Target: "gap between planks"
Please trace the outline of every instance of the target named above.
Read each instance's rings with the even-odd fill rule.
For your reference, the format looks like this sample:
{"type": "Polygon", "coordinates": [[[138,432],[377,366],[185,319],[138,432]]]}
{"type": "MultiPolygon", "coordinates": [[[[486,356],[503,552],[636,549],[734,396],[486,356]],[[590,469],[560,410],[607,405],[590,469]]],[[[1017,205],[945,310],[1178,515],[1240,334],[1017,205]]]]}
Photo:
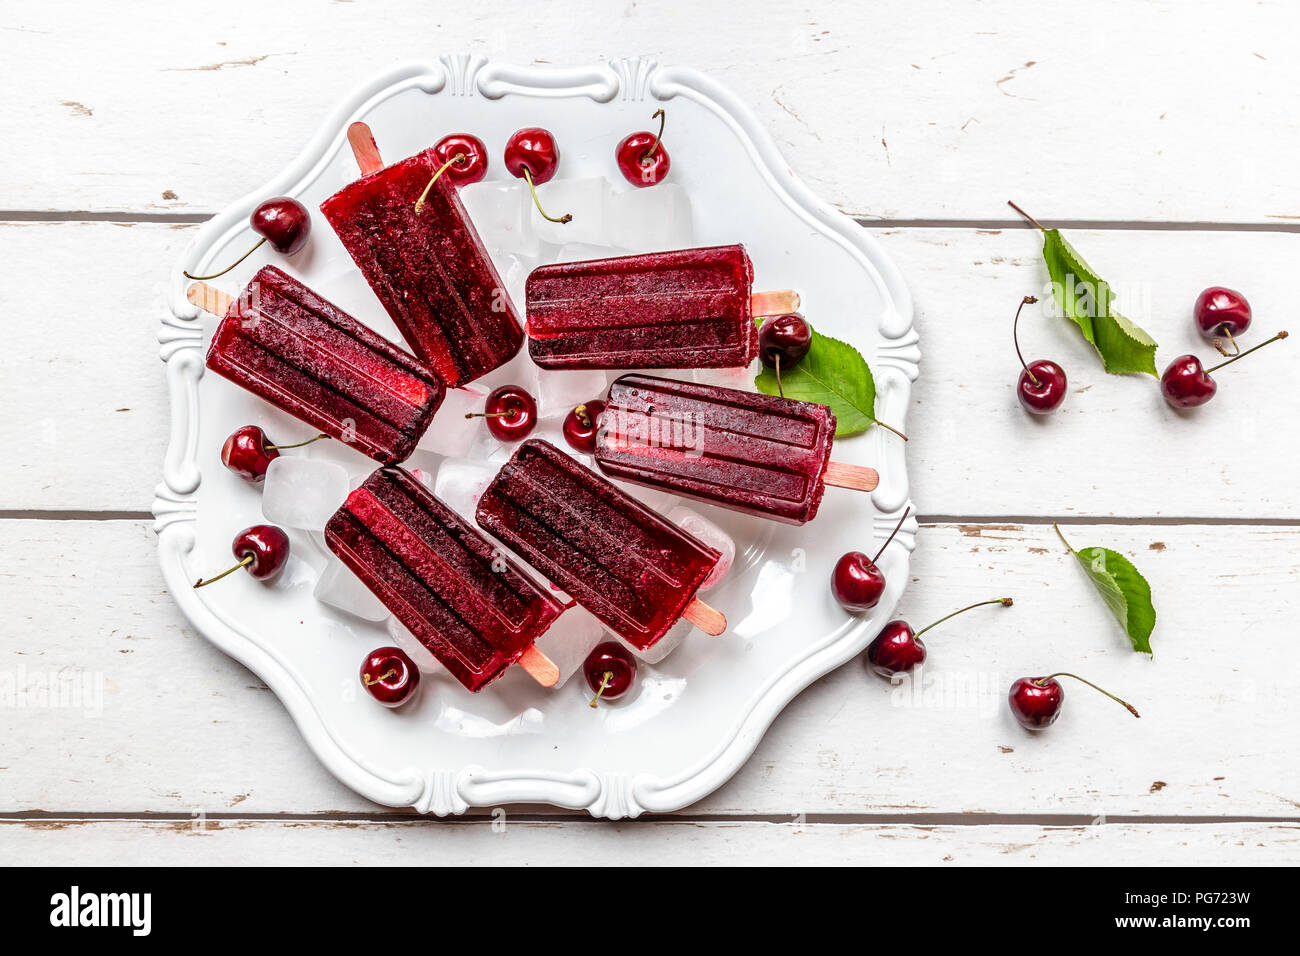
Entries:
{"type": "MultiPolygon", "coordinates": [[[[1201,825],[1252,824],[1300,826],[1300,816],[1111,815],[1071,814],[985,814],[957,812],[904,814],[866,813],[822,813],[798,814],[715,813],[691,814],[646,814],[636,819],[612,821],[592,817],[579,811],[564,812],[534,805],[518,805],[523,808],[509,812],[511,822],[596,825],[623,824],[629,825],[759,823],[801,825],[945,827],[1022,826],[1072,828],[1118,825],[1201,825]]],[[[480,825],[494,822],[493,807],[477,807],[460,816],[439,817],[408,811],[294,813],[204,813],[202,820],[233,823],[368,824],[395,824],[480,825]]],[[[0,825],[70,825],[109,822],[194,822],[194,815],[181,812],[51,812],[34,810],[0,812],[0,825]]]]}
{"type": "MultiPolygon", "coordinates": [[[[1114,220],[1062,220],[1043,220],[1050,228],[1104,231],[1171,231],[1300,233],[1300,222],[1136,221],[1114,220]]],[[[203,224],[214,216],[215,212],[160,212],[49,210],[0,210],[0,222],[58,222],[81,223],[93,222],[132,223],[203,224]]],[[[902,228],[1004,230],[1020,229],[1033,230],[1033,226],[1018,219],[979,220],[973,219],[916,218],[910,219],[875,218],[847,214],[863,227],[871,229],[893,229],[902,228]]]]}

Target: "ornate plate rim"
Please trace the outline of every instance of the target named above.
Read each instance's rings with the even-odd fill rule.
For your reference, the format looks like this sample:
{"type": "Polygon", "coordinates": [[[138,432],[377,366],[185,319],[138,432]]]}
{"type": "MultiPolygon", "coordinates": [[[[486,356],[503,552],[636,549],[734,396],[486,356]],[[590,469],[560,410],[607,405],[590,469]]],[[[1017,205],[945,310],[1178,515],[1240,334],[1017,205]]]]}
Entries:
{"type": "MultiPolygon", "coordinates": [[[[920,358],[911,298],[900,273],[871,234],[811,192],[789,169],[768,133],[745,104],[710,77],[689,68],[660,66],[652,59],[633,57],[585,67],[520,66],[492,63],[485,56],[461,54],[405,63],[376,76],[343,100],[296,158],[278,176],[207,221],[185,251],[168,292],[168,311],[157,334],[168,383],[171,420],[162,481],[156,488],[153,510],[163,576],[183,613],[210,642],[257,674],[281,700],[318,759],[347,786],[376,803],[443,815],[464,813],[469,807],[541,802],[613,819],[679,810],[717,790],[743,766],[776,716],[801,690],[862,651],[880,628],[851,620],[767,680],[732,730],[708,756],[672,777],[599,772],[585,767],[566,773],[526,769],[491,771],[472,765],[456,769],[407,767],[394,776],[382,774],[335,738],[310,697],[278,658],[218,615],[191,588],[181,559],[193,546],[200,471],[197,463],[198,383],[204,371],[204,339],[197,310],[186,301],[180,270],[196,266],[206,247],[245,220],[257,202],[311,176],[341,147],[349,123],[395,93],[415,87],[429,94],[558,97],[585,96],[595,100],[687,97],[711,111],[738,135],[762,176],[786,206],[851,253],[874,280],[891,306],[880,318],[883,341],[872,362],[881,416],[903,427],[920,358]]],[[[910,503],[903,443],[895,441],[881,463],[882,483],[874,494],[876,537],[884,538],[910,503]]],[[[889,586],[873,621],[885,621],[904,590],[917,524],[911,516],[882,560],[889,586]]]]}

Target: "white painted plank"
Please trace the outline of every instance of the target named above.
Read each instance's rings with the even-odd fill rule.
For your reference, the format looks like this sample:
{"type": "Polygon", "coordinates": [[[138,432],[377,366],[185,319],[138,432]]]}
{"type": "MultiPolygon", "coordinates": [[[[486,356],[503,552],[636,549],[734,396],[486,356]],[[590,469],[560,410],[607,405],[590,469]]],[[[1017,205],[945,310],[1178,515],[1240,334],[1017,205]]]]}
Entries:
{"type": "Polygon", "coordinates": [[[632,824],[512,822],[508,816],[497,823],[430,824],[419,821],[380,824],[349,821],[286,822],[259,820],[153,821],[0,821],[0,840],[6,863],[63,866],[115,865],[129,859],[162,866],[237,865],[389,866],[588,865],[594,857],[615,866],[745,865],[1022,866],[1026,865],[1185,866],[1294,866],[1300,859],[1300,826],[1275,824],[1112,824],[1101,826],[1049,828],[998,825],[921,827],[895,825],[728,822],[632,824]]]}
{"type": "MultiPolygon", "coordinates": [[[[1027,310],[1021,333],[1027,357],[1051,357],[1065,366],[1073,387],[1065,407],[1049,421],[1031,420],[1013,398],[1018,368],[1009,332],[1015,306],[1026,293],[1042,293],[1046,275],[1031,231],[879,230],[879,238],[904,271],[915,295],[924,361],[907,427],[914,499],[924,514],[1300,518],[1300,500],[1278,476],[1300,471],[1300,446],[1284,439],[1286,423],[1300,420],[1300,394],[1284,385],[1300,372],[1300,346],[1282,343],[1222,373],[1220,393],[1211,404],[1187,416],[1168,410],[1149,376],[1108,377],[1074,327],[1027,310]]],[[[0,418],[0,445],[25,452],[0,458],[0,509],[147,510],[158,479],[168,418],[163,372],[153,338],[167,270],[194,229],[164,224],[0,224],[0,256],[12,281],[0,284],[0,303],[11,343],[0,355],[8,413],[0,418]],[[65,282],[50,280],[52,265],[77,275],[65,282]]],[[[1080,250],[1115,284],[1121,307],[1161,341],[1160,365],[1185,351],[1215,354],[1193,331],[1189,312],[1198,290],[1214,281],[1234,285],[1251,297],[1257,317],[1248,341],[1259,341],[1292,318],[1290,280],[1280,265],[1300,256],[1300,235],[1258,233],[1082,231],[1071,234],[1080,250]]]]}
{"type": "Polygon", "coordinates": [[[0,208],[46,210],[213,211],[265,182],[291,159],[338,100],[365,78],[401,60],[440,53],[481,52],[505,61],[578,65],[635,53],[706,70],[751,104],[797,171],[840,209],[867,217],[1006,219],[1003,200],[1013,193],[1041,215],[1082,219],[1295,222],[1300,214],[1292,181],[1300,131],[1285,92],[1300,85],[1300,65],[1289,51],[1300,17],[1286,2],[1145,4],[1102,0],[1071,8],[1018,0],[991,7],[930,0],[798,5],[766,0],[746,5],[747,30],[738,33],[734,8],[719,4],[573,2],[548,6],[545,16],[524,17],[506,0],[438,7],[412,0],[383,5],[234,0],[204,11],[201,28],[161,0],[152,0],[125,17],[111,5],[28,4],[12,11],[0,40],[0,84],[19,92],[5,104],[9,135],[0,144],[0,208]]]}
{"type": "MultiPolygon", "coordinates": [[[[1268,817],[1300,816],[1300,768],[1294,759],[1294,728],[1300,718],[1300,671],[1294,653],[1300,528],[1071,526],[1075,546],[1102,544],[1130,555],[1152,584],[1159,616],[1152,660],[1133,652],[1082,574],[1046,526],[943,526],[923,528],[911,586],[900,612],[918,627],[965,603],[1010,593],[1018,606],[977,610],[927,635],[932,658],[921,692],[891,687],[853,662],[823,679],[790,704],[733,782],[688,812],[767,815],[963,813],[1268,817]],[[1069,668],[1131,699],[1144,715],[1139,722],[1087,687],[1068,686],[1065,714],[1049,732],[1033,737],[1011,722],[1002,697],[1014,677],[1069,668]]],[[[0,553],[21,558],[0,574],[0,601],[10,625],[0,659],[0,679],[25,674],[24,683],[62,673],[102,674],[105,692],[99,717],[73,707],[0,708],[0,814],[23,812],[309,813],[374,811],[315,764],[288,718],[258,680],[204,643],[179,617],[155,572],[152,537],[143,522],[0,521],[0,553]]]]}

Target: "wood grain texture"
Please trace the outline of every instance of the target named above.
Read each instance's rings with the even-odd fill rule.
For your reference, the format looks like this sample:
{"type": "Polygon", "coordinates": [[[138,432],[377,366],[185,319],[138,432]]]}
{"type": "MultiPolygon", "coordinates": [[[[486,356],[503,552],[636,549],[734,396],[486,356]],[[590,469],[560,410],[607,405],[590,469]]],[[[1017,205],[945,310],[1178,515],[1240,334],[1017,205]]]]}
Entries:
{"type": "MultiPolygon", "coordinates": [[[[1293,338],[1220,373],[1220,393],[1211,404],[1184,415],[1167,408],[1150,376],[1109,376],[1072,324],[1027,308],[1020,329],[1027,358],[1050,357],[1065,366],[1072,388],[1061,411],[1046,422],[1026,416],[1013,396],[1018,367],[1009,332],[1016,305],[1025,294],[1045,294],[1038,236],[1028,230],[873,230],[901,267],[915,295],[924,357],[906,427],[913,498],[922,514],[999,516],[1300,518],[1300,498],[1275,476],[1300,471],[1300,445],[1281,439],[1279,422],[1300,420],[1300,393],[1281,384],[1300,374],[1300,347],[1293,338]]],[[[0,509],[146,511],[159,476],[168,415],[164,377],[153,338],[169,268],[195,228],[149,223],[11,223],[0,225],[0,255],[14,281],[0,283],[0,309],[7,316],[12,345],[0,354],[10,414],[0,417],[0,443],[40,452],[0,458],[0,509]],[[50,262],[77,263],[85,282],[48,282],[50,262]]],[[[1277,264],[1300,257],[1300,235],[1140,231],[1076,231],[1070,238],[1116,288],[1120,307],[1161,341],[1160,365],[1186,351],[1214,355],[1194,330],[1189,311],[1196,295],[1211,280],[1233,285],[1249,295],[1257,315],[1247,345],[1290,319],[1290,285],[1278,279],[1277,264]]]]}
{"type": "MultiPolygon", "coordinates": [[[[1061,547],[1050,527],[986,524],[923,526],[901,615],[919,627],[966,603],[1010,594],[1017,604],[972,611],[925,635],[932,657],[921,682],[891,687],[854,661],[813,685],[784,710],[738,777],[687,814],[1034,814],[1300,818],[1300,768],[1294,759],[1294,728],[1300,719],[1300,672],[1293,651],[1300,579],[1300,529],[1101,526],[1070,529],[1076,546],[1102,544],[1128,555],[1151,581],[1158,613],[1153,659],[1135,653],[1076,563],[1061,547]],[[1013,679],[1063,668],[1079,673],[1134,701],[1144,716],[1137,722],[1112,702],[1081,686],[1067,686],[1065,712],[1051,731],[1033,737],[1011,721],[1003,698],[1013,679]]],[[[319,767],[273,696],[246,670],[224,657],[186,625],[159,581],[151,532],[144,522],[10,521],[0,521],[0,549],[42,572],[0,575],[0,605],[9,609],[10,637],[0,652],[0,691],[12,688],[0,715],[0,815],[17,812],[314,813],[376,810],[319,767]],[[15,702],[12,689],[52,682],[89,678],[104,691],[95,715],[82,706],[39,706],[37,696],[15,702]]]]}
{"type": "Polygon", "coordinates": [[[714,822],[631,824],[515,822],[508,815],[495,822],[413,822],[380,824],[351,821],[180,820],[176,821],[0,821],[0,844],[6,848],[5,862],[38,858],[48,866],[114,865],[124,859],[148,859],[152,865],[300,865],[309,846],[312,865],[423,866],[584,865],[590,854],[606,854],[613,865],[659,866],[700,865],[770,865],[774,860],[803,865],[962,866],[1091,865],[1122,866],[1204,865],[1211,860],[1226,866],[1286,865],[1300,853],[1300,826],[1269,824],[1113,824],[1083,827],[985,826],[922,826],[806,823],[714,822]]]}
{"type": "Polygon", "coordinates": [[[1007,220],[1004,200],[1014,196],[1041,218],[1297,223],[1300,203],[1291,185],[1300,132],[1284,91],[1300,85],[1300,63],[1289,53],[1296,13],[1284,0],[1225,8],[1217,2],[1151,5],[1105,0],[1047,10],[1032,0],[955,7],[943,0],[888,0],[871,4],[754,2],[745,6],[745,21],[762,27],[737,31],[734,6],[646,1],[628,5],[576,0],[526,19],[506,0],[430,9],[419,0],[374,5],[233,0],[205,13],[202,31],[161,0],[150,0],[125,17],[110,5],[27,5],[12,11],[0,41],[0,84],[23,93],[5,105],[10,126],[24,133],[0,141],[0,209],[212,212],[267,181],[291,159],[342,95],[379,69],[408,58],[476,51],[507,62],[582,65],[614,56],[643,55],[708,71],[751,105],[800,176],[847,213],[873,218],[1007,220]],[[195,143],[185,120],[225,134],[195,143]],[[31,144],[41,143],[41,163],[30,162],[31,144]]]}

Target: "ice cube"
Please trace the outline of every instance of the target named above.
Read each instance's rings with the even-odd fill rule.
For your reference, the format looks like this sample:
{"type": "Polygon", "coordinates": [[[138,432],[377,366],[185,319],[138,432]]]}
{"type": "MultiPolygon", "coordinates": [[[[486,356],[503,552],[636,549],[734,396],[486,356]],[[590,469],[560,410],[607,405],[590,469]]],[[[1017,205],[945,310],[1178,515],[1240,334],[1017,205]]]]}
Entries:
{"type": "Polygon", "coordinates": [[[287,527],[308,530],[323,530],[329,519],[344,501],[349,491],[348,471],[337,463],[294,455],[284,455],[271,461],[265,478],[262,505],[263,516],[270,522],[287,527]]]}
{"type": "Polygon", "coordinates": [[[608,383],[608,374],[603,370],[540,370],[537,397],[539,417],[544,418],[566,414],[579,404],[604,398],[608,383]]]}
{"type": "Polygon", "coordinates": [[[536,648],[547,656],[558,668],[560,676],[553,689],[561,687],[581,666],[588,655],[604,638],[604,629],[598,620],[583,608],[576,606],[566,609],[535,643],[536,648]]]}
{"type": "Polygon", "coordinates": [[[498,465],[478,459],[446,459],[439,467],[434,486],[434,494],[449,507],[472,523],[478,502],[498,471],[498,465]]]}
{"type": "Polygon", "coordinates": [[[459,187],[459,195],[464,206],[486,247],[535,256],[538,249],[538,237],[531,227],[527,212],[533,205],[527,186],[521,180],[507,181],[484,181],[459,187]]]}
{"type": "Polygon", "coordinates": [[[349,568],[336,558],[331,557],[317,582],[313,594],[318,601],[367,621],[383,621],[391,615],[388,609],[349,568]]]}
{"type": "Polygon", "coordinates": [[[637,188],[613,194],[608,203],[608,242],[623,249],[639,253],[690,248],[693,244],[693,230],[691,204],[685,190],[677,184],[661,184],[653,187],[637,188]]]}
{"type": "Polygon", "coordinates": [[[395,617],[390,617],[387,622],[387,630],[394,644],[405,652],[415,663],[418,670],[425,674],[434,674],[446,671],[433,655],[415,636],[412,632],[395,617]]]}
{"type": "Polygon", "coordinates": [[[484,428],[483,418],[465,418],[467,412],[483,412],[487,392],[476,385],[471,384],[460,388],[448,389],[444,400],[417,446],[421,450],[451,458],[464,457],[480,431],[484,428]]]}
{"type": "Polygon", "coordinates": [[[570,242],[560,247],[554,258],[554,262],[561,263],[583,261],[597,259],[602,259],[626,255],[626,250],[606,245],[596,245],[588,243],[570,242]]]}
{"type": "Polygon", "coordinates": [[[649,664],[657,664],[674,651],[694,628],[690,622],[683,618],[678,620],[664,635],[660,640],[647,649],[640,649],[634,646],[619,635],[613,634],[616,639],[637,658],[649,664]]]}
{"type": "Polygon", "coordinates": [[[515,307],[517,313],[522,319],[526,305],[526,281],[529,274],[540,263],[537,257],[499,249],[490,249],[489,254],[505,286],[505,290],[515,307]]]}
{"type": "Polygon", "coordinates": [[[755,392],[754,381],[762,369],[760,361],[756,359],[749,366],[730,368],[705,368],[693,370],[693,380],[700,384],[755,392]]]}
{"type": "Polygon", "coordinates": [[[485,391],[490,391],[502,385],[516,385],[525,389],[531,395],[536,396],[540,369],[532,360],[525,345],[511,360],[476,380],[473,384],[485,391]]]}
{"type": "Polygon", "coordinates": [[[554,244],[581,243],[606,244],[606,206],[609,194],[609,183],[603,178],[553,180],[539,187],[537,191],[541,203],[549,215],[559,218],[568,213],[573,218],[566,223],[552,222],[542,217],[535,204],[530,203],[529,222],[538,239],[554,244]]]}
{"type": "Polygon", "coordinates": [[[701,514],[684,506],[677,506],[667,513],[667,519],[723,555],[715,568],[700,586],[699,591],[705,591],[716,585],[726,574],[734,561],[735,553],[735,544],[731,536],[701,514]]]}

